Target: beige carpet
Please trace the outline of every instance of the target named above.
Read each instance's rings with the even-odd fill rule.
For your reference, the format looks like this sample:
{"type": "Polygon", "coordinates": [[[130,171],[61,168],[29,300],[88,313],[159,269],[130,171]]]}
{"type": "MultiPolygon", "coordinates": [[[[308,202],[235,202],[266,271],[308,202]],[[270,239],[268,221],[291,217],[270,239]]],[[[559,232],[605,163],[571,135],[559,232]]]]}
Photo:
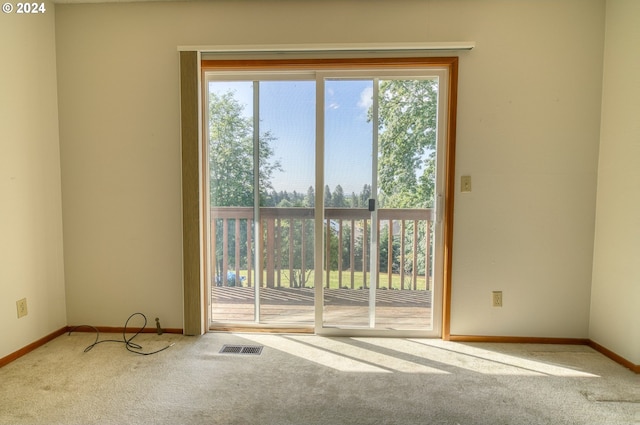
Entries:
{"type": "MultiPolygon", "coordinates": [[[[448,424],[452,425],[491,424],[596,424],[617,425],[640,424],[640,377],[586,346],[491,344],[465,344],[423,339],[349,338],[325,338],[316,336],[251,334],[208,334],[202,337],[146,334],[134,339],[148,353],[175,342],[169,349],[150,356],[140,356],[126,350],[124,344],[103,343],[86,352],[82,350],[96,339],[92,333],[75,333],[70,336],[64,335],[10,364],[0,369],[0,424],[273,424],[448,424]],[[264,345],[261,355],[219,353],[224,344],[264,345]]],[[[110,333],[99,338],[122,338],[110,333]]]]}

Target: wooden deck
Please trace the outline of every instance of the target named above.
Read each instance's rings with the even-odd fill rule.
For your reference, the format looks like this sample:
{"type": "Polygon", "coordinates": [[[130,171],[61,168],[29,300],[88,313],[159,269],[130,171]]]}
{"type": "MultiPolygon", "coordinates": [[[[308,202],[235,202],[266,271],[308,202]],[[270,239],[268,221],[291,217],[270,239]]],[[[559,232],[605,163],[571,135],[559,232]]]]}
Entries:
{"type": "MultiPolygon", "coordinates": [[[[376,294],[376,328],[389,329],[430,329],[432,321],[431,316],[431,291],[405,290],[378,290],[376,294]]],[[[314,288],[260,288],[260,325],[269,325],[278,326],[285,325],[307,327],[314,325],[314,288]]],[[[345,326],[364,327],[368,326],[369,308],[369,290],[324,289],[324,324],[330,326],[345,326]]],[[[254,319],[254,305],[255,289],[247,287],[214,287],[212,291],[211,315],[213,324],[233,324],[256,323],[254,319]]]]}

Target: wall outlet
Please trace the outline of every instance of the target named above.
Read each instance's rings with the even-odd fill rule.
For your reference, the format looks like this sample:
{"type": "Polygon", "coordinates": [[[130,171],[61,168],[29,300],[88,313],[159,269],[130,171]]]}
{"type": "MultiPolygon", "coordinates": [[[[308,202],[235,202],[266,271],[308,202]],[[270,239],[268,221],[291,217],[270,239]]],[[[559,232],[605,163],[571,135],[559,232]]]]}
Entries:
{"type": "Polygon", "coordinates": [[[23,299],[16,301],[17,311],[17,317],[20,318],[26,316],[28,313],[27,306],[27,302],[26,298],[23,298],[23,299]]]}
{"type": "Polygon", "coordinates": [[[492,303],[493,307],[502,307],[503,303],[502,295],[502,291],[493,291],[492,294],[492,303]]]}

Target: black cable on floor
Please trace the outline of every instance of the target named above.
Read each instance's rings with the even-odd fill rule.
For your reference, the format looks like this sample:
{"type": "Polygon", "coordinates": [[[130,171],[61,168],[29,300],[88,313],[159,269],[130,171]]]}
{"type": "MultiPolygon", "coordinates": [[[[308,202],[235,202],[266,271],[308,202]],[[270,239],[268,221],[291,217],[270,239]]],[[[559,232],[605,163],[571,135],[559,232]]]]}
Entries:
{"type": "Polygon", "coordinates": [[[96,337],[95,341],[84,349],[85,354],[99,344],[107,342],[124,343],[127,350],[133,353],[141,355],[150,355],[158,353],[165,350],[174,345],[174,342],[158,350],[151,352],[147,352],[139,351],[143,349],[139,344],[133,343],[132,340],[142,332],[146,327],[147,323],[147,319],[145,315],[139,312],[131,314],[125,323],[123,331],[123,339],[119,340],[111,339],[99,340],[100,331],[96,327],[89,325],[79,325],[70,329],[68,335],[70,336],[76,329],[84,327],[92,328],[96,333],[96,337]],[[144,320],[144,325],[131,337],[127,339],[126,334],[129,321],[135,316],[140,315],[144,320]]]}

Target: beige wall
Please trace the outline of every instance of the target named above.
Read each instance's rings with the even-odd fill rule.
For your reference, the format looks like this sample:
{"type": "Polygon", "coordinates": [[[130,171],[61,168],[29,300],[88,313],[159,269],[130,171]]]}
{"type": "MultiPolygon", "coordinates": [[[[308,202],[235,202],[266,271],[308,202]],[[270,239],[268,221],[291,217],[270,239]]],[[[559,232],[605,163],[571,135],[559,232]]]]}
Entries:
{"type": "Polygon", "coordinates": [[[438,20],[444,38],[455,38],[465,36],[476,40],[479,46],[461,62],[458,128],[457,175],[472,175],[474,191],[470,194],[457,193],[455,211],[453,281],[452,334],[570,337],[587,338],[592,255],[597,151],[598,142],[603,39],[604,7],[601,1],[453,2],[441,1],[440,6],[442,18],[438,20]],[[491,290],[503,290],[503,308],[492,308],[490,302],[491,290]]]}
{"type": "Polygon", "coordinates": [[[46,3],[46,12],[41,15],[0,14],[0,252],[0,358],[66,325],[66,317],[63,258],[60,169],[59,154],[54,26],[55,16],[53,4],[46,3]],[[28,315],[17,319],[16,301],[27,297],[28,315]]]}
{"type": "Polygon", "coordinates": [[[598,189],[591,311],[590,338],[636,364],[640,364],[640,270],[638,266],[638,254],[640,250],[640,199],[638,195],[640,186],[640,85],[640,58],[637,53],[640,45],[640,2],[633,0],[607,0],[601,138],[599,164],[598,189]]]}
{"type": "Polygon", "coordinates": [[[456,195],[451,333],[587,338],[588,334],[604,33],[604,4],[602,0],[525,1],[483,0],[317,1],[230,1],[57,5],[56,26],[68,316],[70,324],[85,323],[119,326],[134,310],[161,317],[165,326],[182,327],[181,272],[180,178],[177,45],[425,41],[477,41],[477,49],[460,55],[457,175],[472,175],[474,193],[456,195]],[[491,290],[504,291],[504,308],[491,308],[491,290]]]}

